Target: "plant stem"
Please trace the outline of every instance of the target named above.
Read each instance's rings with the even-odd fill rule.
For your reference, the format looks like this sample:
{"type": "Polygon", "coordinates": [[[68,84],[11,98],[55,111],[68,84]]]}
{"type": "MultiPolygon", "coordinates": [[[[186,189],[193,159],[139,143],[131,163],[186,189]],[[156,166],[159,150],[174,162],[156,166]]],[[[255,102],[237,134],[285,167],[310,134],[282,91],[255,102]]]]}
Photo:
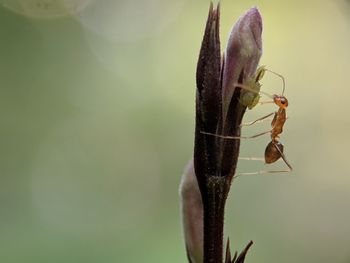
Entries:
{"type": "Polygon", "coordinates": [[[223,263],[223,236],[224,220],[225,204],[227,196],[226,192],[227,192],[226,188],[227,186],[225,178],[220,176],[211,177],[208,181],[208,191],[206,196],[206,200],[204,208],[204,263],[223,263]]]}

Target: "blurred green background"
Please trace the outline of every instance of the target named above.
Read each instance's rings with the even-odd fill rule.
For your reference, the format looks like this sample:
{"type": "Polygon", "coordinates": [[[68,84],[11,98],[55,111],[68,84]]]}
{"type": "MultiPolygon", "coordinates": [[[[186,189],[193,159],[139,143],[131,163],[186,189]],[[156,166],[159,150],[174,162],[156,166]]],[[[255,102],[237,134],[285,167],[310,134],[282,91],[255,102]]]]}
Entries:
{"type": "MultiPolygon", "coordinates": [[[[195,70],[208,9],[209,1],[191,0],[166,1],[156,0],[66,1],[69,5],[62,9],[64,1],[0,0],[0,263],[45,263],[186,262],[178,204],[178,186],[183,168],[192,155],[194,122],[195,70]]],[[[350,171],[349,167],[350,127],[349,81],[350,65],[350,3],[344,0],[292,1],[243,1],[223,0],[222,5],[221,36],[223,48],[232,25],[249,7],[257,5],[262,13],[264,25],[263,40],[264,54],[260,63],[284,75],[287,81],[286,94],[289,100],[289,118],[281,138],[288,158],[294,169],[292,173],[276,175],[241,177],[234,182],[227,206],[226,231],[235,249],[241,249],[251,238],[255,242],[246,262],[323,262],[350,263],[350,171]]],[[[242,156],[263,156],[269,135],[242,143],[242,156]]],[[[239,162],[239,172],[284,168],[283,163],[267,166],[254,162],[239,162]]],[[[281,82],[274,75],[266,74],[262,84],[265,92],[281,93],[281,82]]],[[[245,121],[253,120],[275,110],[274,105],[262,105],[246,113],[245,121]]],[[[243,134],[255,134],[268,129],[269,123],[243,128],[243,134]]]]}

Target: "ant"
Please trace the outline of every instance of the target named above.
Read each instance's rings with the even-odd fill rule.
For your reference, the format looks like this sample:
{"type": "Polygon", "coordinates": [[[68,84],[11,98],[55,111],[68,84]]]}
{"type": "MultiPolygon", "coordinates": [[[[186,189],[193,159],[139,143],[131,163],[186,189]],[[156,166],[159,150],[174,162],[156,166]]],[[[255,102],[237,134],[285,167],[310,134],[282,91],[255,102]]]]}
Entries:
{"type": "MultiPolygon", "coordinates": [[[[272,129],[252,136],[243,136],[239,137],[233,136],[226,136],[203,132],[200,133],[204,134],[211,135],[226,139],[249,139],[258,137],[270,132],[271,140],[266,147],[264,157],[265,163],[269,164],[273,163],[282,158],[286,165],[288,166],[289,170],[271,171],[262,171],[250,173],[241,173],[240,175],[273,173],[286,172],[292,171],[292,167],[288,162],[284,154],[284,145],[279,141],[280,135],[283,131],[283,127],[287,118],[286,111],[288,104],[287,98],[283,95],[285,90],[285,81],[283,76],[277,73],[267,69],[263,66],[260,66],[256,71],[253,77],[247,79],[244,84],[237,84],[234,86],[240,88],[244,91],[241,92],[239,102],[243,105],[251,109],[258,104],[273,103],[278,107],[278,111],[271,113],[252,122],[247,124],[241,124],[241,126],[249,126],[255,123],[260,122],[273,115],[274,115],[273,119],[271,123],[272,129]],[[283,90],[281,95],[271,95],[260,90],[261,86],[260,81],[266,71],[268,71],[280,77],[283,82],[283,90]],[[261,93],[272,99],[272,101],[263,102],[259,102],[261,93]]],[[[241,158],[248,160],[261,160],[258,158],[241,158]]]]}

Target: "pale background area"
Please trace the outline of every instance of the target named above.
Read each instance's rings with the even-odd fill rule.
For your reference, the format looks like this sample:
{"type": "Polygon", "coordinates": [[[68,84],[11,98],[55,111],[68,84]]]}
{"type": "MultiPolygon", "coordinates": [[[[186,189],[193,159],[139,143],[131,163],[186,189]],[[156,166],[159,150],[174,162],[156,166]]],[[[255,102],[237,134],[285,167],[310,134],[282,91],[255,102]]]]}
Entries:
{"type": "MultiPolygon", "coordinates": [[[[186,262],[181,230],[177,190],[183,168],[192,155],[194,120],[195,70],[209,4],[201,0],[164,1],[160,0],[82,1],[66,1],[70,10],[64,9],[64,1],[2,1],[0,7],[0,260],[4,263],[77,263],[186,262]]],[[[263,38],[264,54],[260,63],[284,75],[287,82],[286,95],[289,100],[289,118],[281,138],[288,159],[294,168],[293,173],[239,178],[234,182],[227,207],[226,229],[234,248],[241,249],[251,238],[255,242],[246,262],[317,262],[350,263],[350,174],[348,150],[350,146],[350,86],[350,3],[342,0],[294,1],[243,1],[223,0],[222,5],[221,36],[224,47],[230,28],[239,16],[252,6],[257,5],[262,13],[264,24],[263,38]]],[[[262,157],[269,135],[242,143],[242,156],[262,157]]],[[[246,161],[238,164],[241,172],[284,168],[283,163],[269,166],[246,161]]],[[[281,81],[267,73],[263,81],[264,92],[281,93],[281,81]]],[[[275,110],[274,105],[263,105],[247,113],[245,120],[253,120],[275,110]]],[[[243,128],[243,135],[256,134],[269,128],[269,123],[243,128]]]]}

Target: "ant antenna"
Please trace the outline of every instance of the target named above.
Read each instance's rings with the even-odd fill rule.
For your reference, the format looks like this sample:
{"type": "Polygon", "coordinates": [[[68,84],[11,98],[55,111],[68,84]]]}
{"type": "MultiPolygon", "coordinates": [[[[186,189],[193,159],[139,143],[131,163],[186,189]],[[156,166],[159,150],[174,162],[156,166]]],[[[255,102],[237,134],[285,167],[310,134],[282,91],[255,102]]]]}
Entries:
{"type": "Polygon", "coordinates": [[[284,94],[285,88],[285,80],[283,76],[282,75],[275,72],[271,70],[265,68],[265,70],[281,78],[283,83],[283,87],[282,96],[284,94]]]}
{"type": "MultiPolygon", "coordinates": [[[[272,99],[274,99],[274,96],[268,93],[261,90],[258,91],[246,85],[238,83],[234,83],[236,84],[233,86],[238,87],[244,89],[257,94],[263,94],[272,99]]],[[[277,76],[282,79],[283,84],[283,88],[281,96],[282,94],[283,96],[285,89],[285,81],[284,77],[280,74],[271,70],[267,69],[264,67],[263,66],[263,70],[267,71],[277,76]]]]}
{"type": "Polygon", "coordinates": [[[259,93],[263,94],[272,99],[274,98],[273,95],[270,94],[260,90],[261,91],[257,91],[249,87],[249,86],[237,83],[233,85],[235,86],[233,87],[238,87],[248,91],[252,92],[256,94],[261,94],[259,93]]]}

